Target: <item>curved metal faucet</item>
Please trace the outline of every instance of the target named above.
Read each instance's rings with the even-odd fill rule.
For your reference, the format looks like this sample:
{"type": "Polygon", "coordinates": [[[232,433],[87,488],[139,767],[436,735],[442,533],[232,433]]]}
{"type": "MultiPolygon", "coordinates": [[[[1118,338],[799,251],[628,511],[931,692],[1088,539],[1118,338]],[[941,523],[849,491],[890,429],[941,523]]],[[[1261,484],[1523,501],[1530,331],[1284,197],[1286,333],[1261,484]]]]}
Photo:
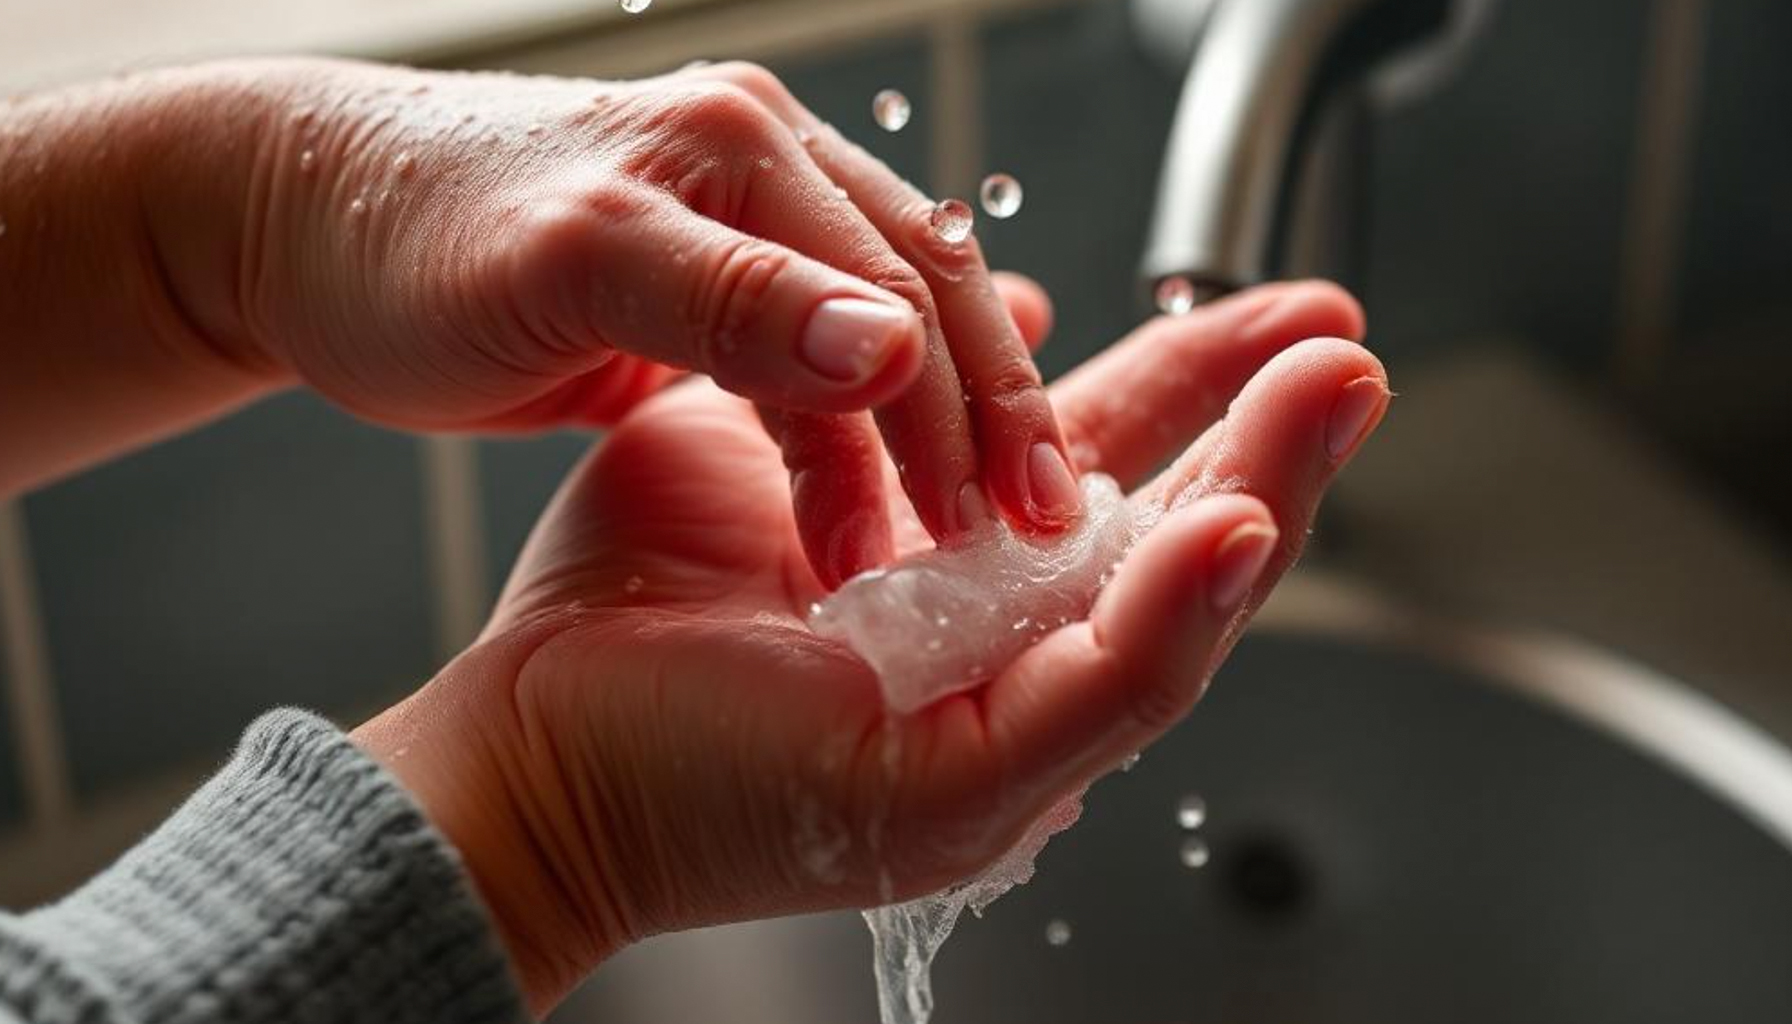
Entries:
{"type": "Polygon", "coordinates": [[[1193,55],[1168,143],[1141,273],[1150,286],[1170,277],[1188,278],[1203,301],[1274,275],[1298,185],[1319,144],[1350,147],[1368,119],[1360,117],[1376,74],[1393,83],[1395,68],[1405,71],[1397,86],[1410,92],[1415,82],[1436,82],[1438,66],[1453,63],[1470,33],[1482,23],[1488,0],[1138,0],[1134,11],[1143,30],[1157,25],[1184,38],[1158,42],[1159,50],[1191,49],[1193,55]]]}

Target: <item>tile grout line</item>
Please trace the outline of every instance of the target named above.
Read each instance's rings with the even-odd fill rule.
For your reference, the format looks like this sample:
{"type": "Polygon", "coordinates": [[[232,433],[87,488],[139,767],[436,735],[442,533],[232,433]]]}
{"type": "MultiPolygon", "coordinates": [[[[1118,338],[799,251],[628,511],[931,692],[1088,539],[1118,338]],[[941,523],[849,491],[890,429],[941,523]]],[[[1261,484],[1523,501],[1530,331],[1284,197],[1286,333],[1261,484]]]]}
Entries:
{"type": "Polygon", "coordinates": [[[980,21],[974,12],[946,11],[936,16],[928,32],[929,95],[928,108],[920,113],[929,127],[929,182],[936,198],[958,197],[978,209],[976,191],[983,172],[983,99],[980,21]]]}
{"type": "Polygon", "coordinates": [[[16,501],[0,503],[0,637],[4,637],[8,699],[30,828],[50,831],[66,821],[72,808],[72,788],[37,592],[23,505],[16,501]]]}
{"type": "Polygon", "coordinates": [[[1692,145],[1696,133],[1707,16],[1707,0],[1655,0],[1650,10],[1637,109],[1637,129],[1626,218],[1628,225],[1620,255],[1617,322],[1613,368],[1619,386],[1633,394],[1645,394],[1658,381],[1669,352],[1677,303],[1676,273],[1679,263],[1692,145]]]}
{"type": "Polygon", "coordinates": [[[418,440],[422,466],[422,514],[428,546],[429,576],[434,592],[435,627],[438,657],[445,661],[460,653],[479,634],[491,599],[487,585],[487,555],[482,528],[483,517],[479,485],[476,442],[467,437],[431,436],[418,440]]]}

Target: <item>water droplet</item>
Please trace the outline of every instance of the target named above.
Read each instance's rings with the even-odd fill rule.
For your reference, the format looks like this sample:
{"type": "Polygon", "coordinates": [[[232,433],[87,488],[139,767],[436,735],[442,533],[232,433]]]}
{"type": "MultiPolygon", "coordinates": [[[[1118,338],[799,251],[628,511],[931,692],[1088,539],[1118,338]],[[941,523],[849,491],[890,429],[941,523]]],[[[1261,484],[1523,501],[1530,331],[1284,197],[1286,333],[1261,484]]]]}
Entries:
{"type": "Polygon", "coordinates": [[[1179,801],[1176,812],[1177,822],[1182,829],[1191,831],[1200,828],[1206,820],[1206,803],[1199,795],[1190,793],[1179,801]]]}
{"type": "Polygon", "coordinates": [[[961,243],[970,235],[974,220],[974,215],[968,204],[956,199],[947,199],[937,204],[931,216],[931,225],[934,232],[941,240],[954,245],[961,243]]]}
{"type": "Polygon", "coordinates": [[[1179,851],[1179,859],[1183,866],[1192,870],[1197,870],[1203,867],[1209,862],[1211,855],[1208,845],[1201,839],[1197,837],[1189,837],[1181,845],[1179,851]]]}
{"type": "Polygon", "coordinates": [[[907,97],[900,91],[893,89],[885,89],[878,92],[873,98],[872,109],[875,122],[887,132],[899,132],[909,123],[912,113],[912,107],[907,97]]]}
{"type": "Polygon", "coordinates": [[[1014,621],[1011,628],[1015,631],[1021,631],[1027,629],[1031,624],[1031,618],[1024,616],[1014,621]]]}
{"type": "Polygon", "coordinates": [[[703,58],[697,58],[688,62],[680,68],[680,71],[691,71],[711,66],[713,62],[711,60],[703,58]]]}
{"type": "Polygon", "coordinates": [[[1045,926],[1045,938],[1048,944],[1054,947],[1062,947],[1067,945],[1072,937],[1072,930],[1070,924],[1062,919],[1053,919],[1045,926]]]}
{"type": "Polygon", "coordinates": [[[1023,200],[1023,188],[1016,178],[1004,173],[995,173],[983,178],[980,189],[980,201],[983,209],[991,216],[997,219],[1006,219],[1013,216],[1020,210],[1023,200]]]}
{"type": "Polygon", "coordinates": [[[403,177],[407,177],[414,169],[414,158],[407,152],[401,152],[394,158],[393,165],[394,172],[403,177]]]}
{"type": "Polygon", "coordinates": [[[624,12],[630,14],[639,14],[644,12],[652,5],[652,0],[619,0],[619,5],[624,12]]]}
{"type": "Polygon", "coordinates": [[[942,628],[948,627],[950,624],[950,618],[944,614],[936,616],[935,624],[942,628]]]}
{"type": "Polygon", "coordinates": [[[1188,278],[1178,275],[1165,278],[1158,283],[1155,293],[1156,306],[1161,313],[1174,316],[1186,314],[1195,307],[1195,289],[1193,284],[1188,278]]]}
{"type": "Polygon", "coordinates": [[[814,141],[814,133],[806,127],[802,126],[798,126],[793,131],[794,137],[800,145],[807,147],[814,141]]]}
{"type": "Polygon", "coordinates": [[[812,617],[819,614],[822,610],[822,605],[818,602],[811,602],[807,613],[812,617]]]}
{"type": "Polygon", "coordinates": [[[301,173],[309,173],[316,167],[317,157],[315,151],[310,149],[306,149],[300,153],[298,160],[298,166],[301,173]]]}
{"type": "Polygon", "coordinates": [[[1132,771],[1139,763],[1142,758],[1142,752],[1134,752],[1123,758],[1119,765],[1120,771],[1124,773],[1132,771]]]}
{"type": "Polygon", "coordinates": [[[364,216],[368,210],[368,204],[364,197],[357,197],[350,204],[349,211],[351,215],[357,217],[364,216]]]}
{"type": "Polygon", "coordinates": [[[645,581],[640,575],[631,575],[625,581],[623,587],[624,592],[631,595],[639,593],[643,589],[645,581]]]}
{"type": "Polygon", "coordinates": [[[838,199],[845,201],[850,200],[850,194],[844,187],[836,187],[834,191],[838,199]]]}

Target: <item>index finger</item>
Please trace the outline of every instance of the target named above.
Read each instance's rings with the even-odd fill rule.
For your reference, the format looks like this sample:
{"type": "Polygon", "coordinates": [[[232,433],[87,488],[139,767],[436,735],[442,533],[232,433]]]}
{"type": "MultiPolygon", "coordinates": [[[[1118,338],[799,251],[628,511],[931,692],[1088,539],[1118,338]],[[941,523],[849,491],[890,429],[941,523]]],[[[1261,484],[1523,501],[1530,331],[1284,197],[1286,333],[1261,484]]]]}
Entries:
{"type": "MultiPolygon", "coordinates": [[[[1036,529],[1055,530],[1073,520],[1081,504],[1066,445],[1032,359],[993,283],[974,234],[957,240],[934,228],[935,204],[884,164],[809,112],[771,73],[749,64],[726,64],[691,72],[736,84],[757,98],[793,131],[821,171],[839,186],[900,257],[920,272],[936,307],[951,362],[932,365],[922,375],[932,388],[961,388],[974,432],[983,482],[989,496],[1015,521],[1036,529]]],[[[886,442],[899,463],[939,426],[916,401],[898,400],[879,413],[886,442]]]]}

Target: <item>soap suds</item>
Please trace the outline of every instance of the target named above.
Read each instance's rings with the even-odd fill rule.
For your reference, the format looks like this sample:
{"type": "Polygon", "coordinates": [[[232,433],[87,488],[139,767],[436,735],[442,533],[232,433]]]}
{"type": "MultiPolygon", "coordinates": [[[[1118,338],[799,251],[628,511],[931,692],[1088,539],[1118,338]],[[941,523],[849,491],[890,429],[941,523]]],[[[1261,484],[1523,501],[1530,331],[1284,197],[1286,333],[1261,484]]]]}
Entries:
{"type": "Polygon", "coordinates": [[[903,714],[984,682],[1052,630],[1085,617],[1094,599],[1140,531],[1120,488],[1110,477],[1091,473],[1082,479],[1083,514],[1072,530],[1041,542],[1019,536],[1003,522],[989,522],[952,544],[908,558],[887,569],[868,572],[852,579],[816,608],[809,621],[814,633],[850,646],[876,671],[888,706],[903,714]]]}

